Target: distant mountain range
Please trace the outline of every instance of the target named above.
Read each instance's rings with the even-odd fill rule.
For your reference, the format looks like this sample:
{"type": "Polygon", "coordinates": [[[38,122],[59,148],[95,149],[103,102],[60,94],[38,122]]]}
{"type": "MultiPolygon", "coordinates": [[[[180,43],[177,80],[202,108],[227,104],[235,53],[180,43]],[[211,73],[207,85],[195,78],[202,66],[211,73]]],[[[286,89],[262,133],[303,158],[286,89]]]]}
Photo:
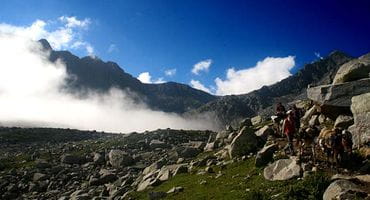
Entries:
{"type": "Polygon", "coordinates": [[[306,65],[299,71],[295,74],[275,84],[268,86],[264,86],[260,89],[251,92],[247,94],[237,95],[231,95],[218,97],[193,88],[187,85],[173,82],[169,82],[160,84],[144,84],[134,77],[127,73],[114,62],[104,62],[98,58],[86,57],[80,58],[67,51],[54,51],[45,39],[38,41],[47,49],[51,51],[50,58],[53,62],[58,59],[63,60],[67,68],[67,72],[73,77],[77,78],[68,81],[68,88],[73,92],[77,91],[81,92],[90,89],[98,91],[106,91],[113,87],[129,90],[137,94],[137,98],[145,102],[151,109],[167,112],[173,112],[186,115],[209,114],[213,114],[213,119],[223,125],[238,121],[246,117],[252,117],[256,115],[269,115],[272,111],[272,105],[279,101],[285,103],[298,99],[305,98],[307,85],[327,84],[331,82],[336,72],[341,65],[353,59],[353,58],[340,51],[334,51],[326,57],[315,62],[306,65]]]}
{"type": "Polygon", "coordinates": [[[54,51],[46,40],[43,39],[38,41],[43,45],[44,49],[51,51],[50,60],[53,62],[59,59],[63,60],[66,66],[68,74],[74,78],[68,81],[68,88],[73,92],[83,92],[87,89],[104,92],[113,87],[125,90],[129,90],[135,93],[135,98],[146,103],[151,109],[167,112],[183,113],[190,110],[197,108],[213,100],[217,99],[217,97],[202,91],[193,88],[187,85],[173,82],[169,82],[160,84],[144,84],[134,77],[127,73],[114,62],[104,62],[97,58],[93,58],[89,56],[80,58],[67,51],[54,51]]]}

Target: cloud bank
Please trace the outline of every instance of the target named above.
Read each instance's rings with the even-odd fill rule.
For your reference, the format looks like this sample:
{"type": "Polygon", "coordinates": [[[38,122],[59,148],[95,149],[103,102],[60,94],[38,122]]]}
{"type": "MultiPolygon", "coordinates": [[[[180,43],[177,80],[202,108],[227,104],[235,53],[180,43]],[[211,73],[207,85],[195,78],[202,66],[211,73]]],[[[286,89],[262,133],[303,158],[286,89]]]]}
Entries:
{"type": "Polygon", "coordinates": [[[56,21],[50,21],[46,22],[42,20],[37,20],[29,26],[16,26],[4,23],[0,23],[0,32],[15,35],[19,37],[23,37],[32,40],[47,39],[53,49],[57,50],[74,49],[84,49],[91,57],[94,53],[94,47],[89,43],[83,40],[82,36],[82,32],[87,29],[91,22],[88,18],[80,20],[73,16],[72,17],[62,16],[56,21]],[[57,24],[57,28],[53,30],[49,30],[48,27],[57,24]]]}
{"type": "Polygon", "coordinates": [[[165,83],[165,82],[162,77],[158,78],[158,79],[153,81],[151,76],[149,72],[142,72],[144,73],[140,73],[137,78],[139,80],[143,83],[150,84],[156,84],[165,83]]]}
{"type": "Polygon", "coordinates": [[[193,80],[193,78],[190,82],[191,87],[195,88],[196,89],[204,91],[208,93],[213,93],[209,90],[211,89],[209,89],[203,85],[200,81],[196,80],[193,80]]]}
{"type": "Polygon", "coordinates": [[[216,94],[219,95],[244,94],[260,88],[265,85],[270,85],[275,83],[291,75],[290,71],[295,65],[295,59],[292,55],[287,57],[268,57],[263,60],[258,62],[256,66],[246,69],[236,70],[233,68],[229,68],[227,71],[227,75],[225,81],[218,77],[215,79],[216,87],[216,94]]]}
{"type": "Polygon", "coordinates": [[[194,74],[199,75],[201,71],[203,71],[207,72],[209,69],[212,63],[212,60],[210,59],[206,59],[208,60],[201,61],[194,65],[191,71],[194,74]]]}
{"type": "Polygon", "coordinates": [[[114,132],[126,132],[152,130],[159,128],[194,129],[213,129],[213,124],[205,120],[195,119],[185,119],[175,114],[170,114],[162,112],[150,110],[146,105],[136,103],[131,99],[131,93],[112,88],[109,92],[104,94],[91,92],[85,97],[81,98],[67,92],[62,89],[65,85],[68,78],[65,66],[60,60],[52,64],[48,59],[48,52],[41,51],[41,45],[17,34],[4,33],[0,31],[0,54],[2,58],[0,62],[0,126],[18,125],[23,126],[64,127],[81,129],[111,131],[114,132]]]}

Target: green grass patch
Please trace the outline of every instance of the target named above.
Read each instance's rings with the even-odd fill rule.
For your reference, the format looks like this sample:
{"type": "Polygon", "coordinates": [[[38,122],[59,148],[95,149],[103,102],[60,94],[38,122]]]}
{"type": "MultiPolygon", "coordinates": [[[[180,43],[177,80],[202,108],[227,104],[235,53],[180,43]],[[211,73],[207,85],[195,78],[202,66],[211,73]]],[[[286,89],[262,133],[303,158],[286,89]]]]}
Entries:
{"type": "MultiPolygon", "coordinates": [[[[244,161],[231,164],[221,171],[223,175],[218,178],[215,178],[220,168],[215,167],[216,174],[210,174],[200,175],[194,174],[182,174],[178,175],[156,187],[142,192],[133,192],[132,197],[136,199],[148,199],[148,193],[152,191],[162,191],[166,192],[176,186],[180,186],[184,188],[184,191],[177,194],[168,195],[166,199],[237,199],[271,199],[271,196],[277,195],[275,199],[284,199],[293,195],[292,194],[291,189],[297,191],[302,188],[294,185],[304,184],[303,181],[292,180],[286,181],[269,181],[264,179],[263,174],[263,168],[256,168],[254,165],[254,158],[244,161]],[[207,182],[204,184],[199,184],[202,182],[207,182]],[[289,196],[286,195],[290,191],[289,196]]],[[[311,188],[307,190],[311,194],[311,188]]]]}

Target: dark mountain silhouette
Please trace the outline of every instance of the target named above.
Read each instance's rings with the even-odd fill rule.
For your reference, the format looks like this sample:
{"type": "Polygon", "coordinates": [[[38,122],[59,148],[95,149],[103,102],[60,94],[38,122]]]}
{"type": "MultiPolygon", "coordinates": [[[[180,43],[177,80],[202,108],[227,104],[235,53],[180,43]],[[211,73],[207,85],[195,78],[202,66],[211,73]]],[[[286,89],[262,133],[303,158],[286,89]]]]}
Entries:
{"type": "Polygon", "coordinates": [[[173,82],[169,82],[160,84],[144,84],[134,77],[127,73],[114,62],[103,62],[101,59],[88,56],[86,57],[80,58],[67,51],[54,51],[46,40],[43,39],[39,41],[43,46],[45,50],[50,50],[50,60],[53,62],[60,58],[66,65],[67,71],[72,78],[68,81],[68,89],[72,92],[83,92],[87,89],[103,92],[107,91],[113,87],[134,92],[137,100],[143,101],[153,109],[168,112],[184,113],[185,112],[197,108],[206,103],[216,99],[216,97],[207,93],[193,88],[187,85],[173,82]]]}
{"type": "Polygon", "coordinates": [[[353,58],[340,51],[334,51],[325,58],[306,65],[295,74],[275,84],[268,86],[264,86],[259,89],[246,94],[217,97],[184,84],[169,82],[161,84],[144,84],[134,77],[127,73],[114,62],[104,62],[98,58],[88,57],[79,58],[67,51],[53,51],[46,40],[39,40],[46,50],[51,50],[50,59],[52,61],[59,59],[63,60],[67,67],[67,72],[72,75],[72,79],[68,81],[68,88],[73,92],[77,91],[80,92],[86,89],[91,89],[104,92],[108,90],[112,87],[116,87],[122,89],[127,89],[135,93],[137,99],[145,102],[153,109],[169,112],[183,113],[187,115],[210,114],[214,115],[214,119],[222,125],[229,124],[233,122],[237,122],[246,117],[252,117],[259,114],[263,116],[270,115],[273,111],[272,106],[277,102],[287,103],[297,99],[301,99],[305,98],[307,85],[330,84],[339,67],[353,58]]]}
{"type": "Polygon", "coordinates": [[[278,102],[287,103],[297,99],[304,99],[306,95],[306,89],[308,85],[312,85],[327,84],[331,83],[339,67],[353,58],[339,51],[334,51],[325,58],[304,66],[302,69],[295,74],[272,85],[268,86],[264,86],[260,89],[251,92],[247,94],[239,95],[230,95],[221,97],[199,108],[188,113],[187,114],[191,115],[205,113],[214,113],[214,119],[223,125],[230,124],[236,124],[244,118],[258,115],[269,116],[273,113],[273,105],[278,102]]]}

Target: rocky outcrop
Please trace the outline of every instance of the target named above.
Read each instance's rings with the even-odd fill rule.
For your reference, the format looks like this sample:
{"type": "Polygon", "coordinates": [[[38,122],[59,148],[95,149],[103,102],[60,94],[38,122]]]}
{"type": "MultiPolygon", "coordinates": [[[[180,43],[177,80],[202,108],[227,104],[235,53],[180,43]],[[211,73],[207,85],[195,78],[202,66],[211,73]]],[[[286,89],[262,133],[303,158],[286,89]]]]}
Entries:
{"type": "Polygon", "coordinates": [[[353,114],[354,118],[354,125],[352,125],[349,129],[352,134],[352,138],[354,147],[359,147],[364,145],[370,142],[370,93],[366,93],[358,96],[353,97],[352,100],[351,110],[353,114]]]}
{"type": "Polygon", "coordinates": [[[255,152],[258,146],[258,141],[257,137],[254,133],[253,129],[252,129],[248,127],[244,126],[240,131],[238,135],[234,138],[229,147],[229,154],[231,158],[232,158],[245,155],[251,153],[251,152],[255,152]]]}
{"type": "Polygon", "coordinates": [[[355,81],[343,83],[335,85],[323,85],[307,89],[308,98],[323,105],[326,105],[340,107],[350,107],[351,103],[351,98],[354,96],[365,93],[370,91],[370,80],[369,78],[363,79],[355,81]]]}
{"type": "Polygon", "coordinates": [[[288,180],[293,178],[298,177],[301,175],[301,166],[296,162],[298,161],[294,158],[290,158],[292,159],[281,159],[274,162],[267,166],[264,170],[264,175],[265,179],[273,181],[280,180],[288,180]]]}
{"type": "Polygon", "coordinates": [[[370,54],[365,54],[367,55],[362,56],[357,59],[355,59],[346,63],[340,67],[333,81],[333,84],[338,84],[352,81],[364,78],[370,78],[369,76],[370,70],[370,54]]]}

